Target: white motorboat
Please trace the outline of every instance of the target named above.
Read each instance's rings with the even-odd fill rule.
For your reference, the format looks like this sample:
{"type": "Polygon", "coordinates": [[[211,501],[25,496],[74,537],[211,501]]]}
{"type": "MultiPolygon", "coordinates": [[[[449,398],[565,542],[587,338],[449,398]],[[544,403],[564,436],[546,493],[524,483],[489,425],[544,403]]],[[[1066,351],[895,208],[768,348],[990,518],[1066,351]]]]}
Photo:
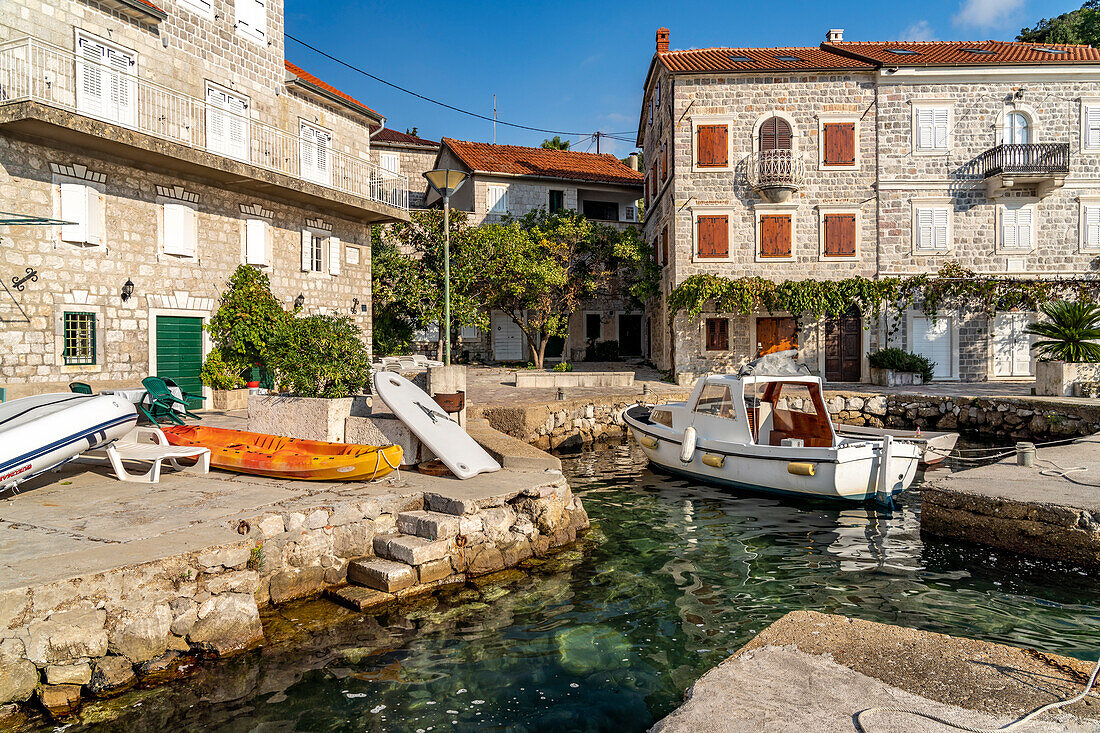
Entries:
{"type": "Polygon", "coordinates": [[[888,435],[877,438],[849,438],[837,434],[824,403],[820,378],[796,373],[768,377],[746,369],[741,375],[709,374],[698,381],[688,401],[651,406],[633,405],[625,410],[623,419],[653,465],[697,480],[744,489],[857,501],[873,498],[884,503],[911,485],[923,451],[912,443],[896,442],[888,435]]]}
{"type": "Polygon", "coordinates": [[[879,428],[871,426],[860,426],[845,424],[835,424],[836,431],[842,436],[860,438],[880,438],[885,435],[890,435],[893,439],[916,444],[922,448],[921,466],[931,467],[942,463],[952,452],[960,436],[957,432],[939,431],[907,430],[892,428],[879,428]]]}
{"type": "Polygon", "coordinates": [[[95,396],[67,393],[50,393],[23,398],[0,404],[0,489],[14,487],[35,476],[60,465],[86,451],[102,447],[126,435],[137,423],[137,410],[131,402],[118,396],[95,396]]]}

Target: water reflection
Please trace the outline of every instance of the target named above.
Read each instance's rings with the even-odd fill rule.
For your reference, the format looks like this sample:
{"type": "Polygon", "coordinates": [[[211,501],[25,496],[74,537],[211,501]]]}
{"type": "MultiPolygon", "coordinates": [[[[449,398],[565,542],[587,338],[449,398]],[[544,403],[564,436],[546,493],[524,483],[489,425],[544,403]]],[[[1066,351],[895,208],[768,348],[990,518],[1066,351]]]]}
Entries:
{"type": "Polygon", "coordinates": [[[565,458],[566,470],[594,521],[585,545],[539,564],[534,573],[426,599],[377,617],[362,617],[321,602],[283,608],[267,626],[282,641],[248,656],[200,668],[188,683],[132,693],[89,709],[71,730],[380,731],[476,730],[527,731],[642,731],[675,706],[690,683],[786,611],[807,608],[1089,657],[1100,634],[1100,585],[1077,568],[1016,558],[987,550],[920,538],[918,492],[907,492],[891,513],[872,508],[734,494],[653,473],[628,444],[565,458]]]}

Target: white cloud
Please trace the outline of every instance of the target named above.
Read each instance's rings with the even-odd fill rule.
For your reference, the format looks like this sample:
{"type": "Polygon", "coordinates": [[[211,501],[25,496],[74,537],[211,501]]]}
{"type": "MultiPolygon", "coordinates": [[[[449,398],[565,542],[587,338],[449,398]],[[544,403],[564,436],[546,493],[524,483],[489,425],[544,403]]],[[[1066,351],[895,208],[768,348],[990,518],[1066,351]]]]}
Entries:
{"type": "Polygon", "coordinates": [[[925,41],[936,40],[936,35],[930,24],[927,20],[920,20],[903,29],[898,40],[913,41],[925,41]]]}
{"type": "Polygon", "coordinates": [[[1025,0],[963,0],[958,12],[954,17],[955,25],[981,29],[1003,27],[1009,23],[1016,12],[1022,8],[1025,0]]]}

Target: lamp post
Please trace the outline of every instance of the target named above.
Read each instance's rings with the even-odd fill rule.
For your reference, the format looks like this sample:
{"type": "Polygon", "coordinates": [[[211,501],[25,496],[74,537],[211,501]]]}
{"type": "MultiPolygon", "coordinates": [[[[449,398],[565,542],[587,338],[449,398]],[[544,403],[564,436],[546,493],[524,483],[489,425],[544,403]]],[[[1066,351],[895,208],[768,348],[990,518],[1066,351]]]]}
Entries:
{"type": "Polygon", "coordinates": [[[457,191],[468,178],[468,173],[460,170],[442,169],[436,169],[422,173],[432,189],[442,197],[444,205],[444,228],[445,240],[444,244],[445,288],[444,321],[444,364],[449,366],[451,362],[450,343],[450,246],[449,223],[449,204],[450,196],[457,191]]]}

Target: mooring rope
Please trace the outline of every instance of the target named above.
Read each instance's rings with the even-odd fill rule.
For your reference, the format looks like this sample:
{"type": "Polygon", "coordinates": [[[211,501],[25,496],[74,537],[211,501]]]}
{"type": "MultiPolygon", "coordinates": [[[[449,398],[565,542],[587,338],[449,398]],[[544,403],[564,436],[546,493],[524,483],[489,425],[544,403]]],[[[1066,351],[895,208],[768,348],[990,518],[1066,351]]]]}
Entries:
{"type": "MultiPolygon", "coordinates": [[[[400,461],[397,465],[391,464],[389,460],[384,448],[380,448],[375,452],[381,454],[382,458],[394,473],[396,477],[399,481],[400,477],[399,469],[400,461]]],[[[376,464],[372,473],[372,475],[368,482],[376,480],[379,467],[378,461],[376,459],[376,464]]]]}
{"type": "Polygon", "coordinates": [[[1087,487],[1100,488],[1100,484],[1078,480],[1067,474],[1087,471],[1090,469],[1086,466],[1068,467],[1064,467],[1049,459],[1043,459],[1037,458],[1036,460],[1041,462],[1050,464],[1053,468],[1040,470],[1039,474],[1043,476],[1062,478],[1072,483],[1087,487]]]}
{"type": "Polygon", "coordinates": [[[999,728],[978,728],[955,722],[923,711],[912,708],[877,707],[864,709],[856,714],[856,722],[862,733],[871,733],[870,729],[864,724],[863,717],[876,713],[899,713],[918,716],[960,730],[967,731],[971,733],[1004,733],[1026,723],[1048,711],[1056,709],[1078,702],[1086,697],[1095,683],[1100,670],[1100,658],[1098,658],[1086,685],[1082,692],[1071,698],[1050,703],[1034,710],[1020,718],[999,728]]]}

